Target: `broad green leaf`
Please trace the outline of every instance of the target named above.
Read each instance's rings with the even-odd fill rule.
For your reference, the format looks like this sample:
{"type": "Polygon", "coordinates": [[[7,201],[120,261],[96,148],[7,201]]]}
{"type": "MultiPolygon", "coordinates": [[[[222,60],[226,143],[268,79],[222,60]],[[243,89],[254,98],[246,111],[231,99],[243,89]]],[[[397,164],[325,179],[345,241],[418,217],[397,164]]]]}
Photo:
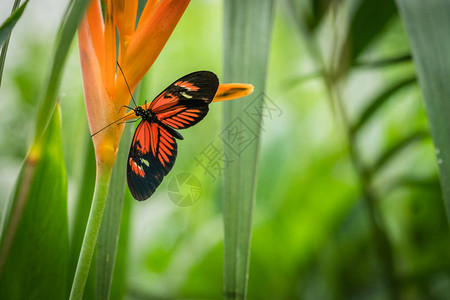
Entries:
{"type": "Polygon", "coordinates": [[[423,94],[427,114],[436,152],[444,199],[446,204],[448,221],[450,218],[450,121],[449,117],[450,107],[450,86],[448,79],[450,72],[450,62],[449,58],[450,48],[450,19],[448,15],[450,8],[450,0],[433,0],[429,1],[417,0],[396,0],[404,24],[410,41],[414,63],[416,67],[419,85],[423,94]]]}
{"type": "Polygon", "coordinates": [[[404,87],[408,86],[411,84],[416,82],[416,76],[404,79],[393,85],[388,87],[373,99],[365,110],[361,114],[359,118],[355,123],[352,128],[352,132],[353,134],[357,133],[366,122],[391,98],[391,96],[404,87]]]}
{"type": "Polygon", "coordinates": [[[28,2],[28,0],[19,8],[20,0],[15,0],[12,11],[11,15],[0,27],[0,47],[2,50],[0,56],[0,87],[1,85],[2,79],[7,50],[12,30],[17,22],[20,18],[28,2]]]}
{"type": "Polygon", "coordinates": [[[233,0],[225,2],[224,82],[239,82],[250,83],[255,86],[255,92],[245,98],[224,103],[224,122],[221,137],[224,141],[224,148],[225,154],[230,163],[224,170],[224,182],[222,200],[224,224],[225,274],[224,292],[227,299],[245,299],[247,285],[252,213],[255,194],[256,175],[260,130],[263,121],[261,110],[265,98],[264,91],[273,20],[274,4],[272,0],[233,0]]]}
{"type": "Polygon", "coordinates": [[[57,106],[45,133],[42,138],[42,147],[38,153],[31,151],[24,163],[13,199],[11,212],[7,217],[4,234],[1,241],[0,258],[0,294],[3,299],[67,299],[68,291],[67,282],[69,251],[67,211],[67,185],[61,138],[59,105],[57,106]],[[21,186],[28,186],[25,191],[21,186]]]}

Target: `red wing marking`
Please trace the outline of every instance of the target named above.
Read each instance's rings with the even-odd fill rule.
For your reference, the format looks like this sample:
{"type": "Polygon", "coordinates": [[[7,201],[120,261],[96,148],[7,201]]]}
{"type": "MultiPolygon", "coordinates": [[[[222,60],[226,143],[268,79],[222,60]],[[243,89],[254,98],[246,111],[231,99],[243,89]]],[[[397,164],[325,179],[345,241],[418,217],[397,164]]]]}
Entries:
{"type": "Polygon", "coordinates": [[[189,108],[185,106],[181,106],[181,107],[171,110],[157,114],[158,119],[162,122],[176,129],[181,129],[189,127],[195,124],[205,116],[207,111],[207,106],[203,112],[199,109],[195,109],[189,108]]]}
{"type": "Polygon", "coordinates": [[[136,148],[141,154],[145,154],[149,152],[150,150],[150,140],[151,142],[150,124],[147,122],[141,122],[136,130],[136,133],[133,140],[132,145],[137,147],[136,148]]]}
{"type": "Polygon", "coordinates": [[[174,85],[187,89],[189,91],[198,91],[199,89],[199,87],[194,84],[187,81],[177,81],[174,85]]]}
{"type": "Polygon", "coordinates": [[[176,103],[179,99],[177,96],[172,94],[169,90],[165,90],[153,100],[149,107],[150,109],[154,110],[161,107],[162,106],[171,106],[171,103],[176,103]]]}
{"type": "MultiPolygon", "coordinates": [[[[172,135],[165,129],[156,123],[152,123],[145,121],[140,123],[137,129],[132,145],[137,150],[140,155],[144,155],[150,152],[150,148],[154,157],[157,157],[162,165],[165,166],[169,159],[173,154],[175,141],[172,135]]],[[[135,173],[140,175],[141,169],[136,169],[140,167],[140,162],[130,161],[130,165],[135,173]]]]}
{"type": "Polygon", "coordinates": [[[169,162],[171,158],[174,154],[174,148],[175,140],[173,136],[165,129],[161,126],[156,123],[151,123],[152,131],[156,133],[154,141],[156,151],[154,152],[154,156],[157,157],[161,164],[164,166],[169,162]]]}

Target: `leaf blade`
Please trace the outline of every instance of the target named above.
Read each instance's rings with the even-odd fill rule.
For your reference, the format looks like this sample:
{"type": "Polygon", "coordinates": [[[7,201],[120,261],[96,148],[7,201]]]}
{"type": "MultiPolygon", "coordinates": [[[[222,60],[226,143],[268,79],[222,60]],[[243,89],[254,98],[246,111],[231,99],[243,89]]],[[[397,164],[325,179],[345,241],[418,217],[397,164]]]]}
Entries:
{"type": "Polygon", "coordinates": [[[262,94],[264,90],[273,18],[273,11],[274,1],[270,0],[258,1],[239,1],[235,0],[225,2],[225,26],[224,31],[225,39],[224,78],[225,82],[247,82],[255,85],[255,92],[243,99],[224,104],[224,129],[222,133],[225,155],[234,162],[224,170],[224,179],[222,203],[223,208],[225,256],[224,281],[225,295],[226,299],[246,299],[252,214],[255,193],[257,156],[259,147],[259,136],[262,119],[261,114],[253,118],[245,112],[251,104],[255,107],[261,107],[263,99],[262,94]],[[240,131],[246,129],[251,140],[244,148],[231,139],[227,131],[234,128],[240,131]]]}
{"type": "Polygon", "coordinates": [[[448,82],[448,75],[450,71],[450,62],[447,57],[450,52],[450,42],[447,38],[450,34],[450,21],[448,17],[448,11],[450,11],[450,2],[445,0],[422,1],[418,0],[396,0],[398,7],[410,41],[413,57],[417,72],[419,85],[422,91],[433,140],[436,151],[442,189],[447,211],[447,219],[450,220],[450,169],[448,165],[450,161],[450,122],[448,122],[448,111],[450,111],[450,86],[448,82]]]}
{"type": "Polygon", "coordinates": [[[28,156],[18,183],[19,188],[22,184],[29,185],[29,190],[24,194],[23,189],[18,188],[13,199],[12,213],[7,220],[1,246],[2,259],[6,251],[6,261],[1,271],[0,286],[0,294],[8,299],[42,299],[46,298],[59,299],[67,298],[68,292],[67,278],[68,270],[68,248],[69,250],[67,207],[67,185],[61,138],[59,106],[57,106],[47,129],[43,137],[42,155],[35,160],[32,154],[28,156]],[[12,237],[10,248],[6,249],[10,233],[12,237]],[[18,218],[17,228],[11,228],[18,218]],[[24,196],[24,202],[19,198],[24,196]],[[30,179],[29,183],[23,182],[30,179]]]}
{"type": "Polygon", "coordinates": [[[0,27],[0,47],[3,47],[7,42],[9,38],[14,27],[19,20],[22,15],[23,12],[28,3],[28,0],[27,0],[18,8],[11,13],[11,14],[0,27]]]}

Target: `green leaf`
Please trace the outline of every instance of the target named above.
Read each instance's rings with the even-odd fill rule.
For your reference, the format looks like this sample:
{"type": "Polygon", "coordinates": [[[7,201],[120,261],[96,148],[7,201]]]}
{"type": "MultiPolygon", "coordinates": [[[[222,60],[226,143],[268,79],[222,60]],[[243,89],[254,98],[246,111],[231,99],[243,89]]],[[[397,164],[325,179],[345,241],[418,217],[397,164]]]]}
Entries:
{"type": "Polygon", "coordinates": [[[109,187],[108,196],[103,216],[97,243],[97,295],[96,299],[109,299],[114,270],[114,266],[115,262],[118,243],[121,225],[122,210],[125,192],[126,174],[126,163],[131,142],[133,135],[132,126],[127,126],[123,134],[114,166],[112,175],[109,187]]]}
{"type": "Polygon", "coordinates": [[[11,15],[0,27],[0,47],[2,50],[0,56],[0,87],[2,81],[4,66],[9,42],[11,35],[12,30],[17,22],[20,18],[28,2],[28,0],[19,8],[20,0],[15,0],[12,11],[11,15]]]}
{"type": "Polygon", "coordinates": [[[450,221],[450,124],[449,120],[450,104],[450,86],[448,79],[450,72],[450,62],[449,58],[450,48],[450,19],[448,15],[450,8],[450,0],[434,0],[430,1],[414,0],[396,0],[410,41],[414,62],[416,67],[419,85],[423,94],[427,114],[436,151],[443,193],[447,210],[447,217],[450,221]]]}
{"type": "Polygon", "coordinates": [[[429,137],[429,133],[424,131],[418,131],[420,132],[415,132],[405,137],[389,147],[378,159],[375,163],[372,169],[372,172],[376,172],[385,166],[393,157],[397,155],[403,150],[409,146],[413,144],[429,137]]]}
{"type": "Polygon", "coordinates": [[[56,43],[56,49],[53,58],[51,70],[47,80],[45,84],[43,96],[40,100],[39,110],[36,123],[35,140],[39,140],[47,125],[49,118],[57,100],[57,95],[59,88],[65,63],[69,50],[71,44],[76,31],[86,9],[86,8],[90,1],[88,0],[72,0],[69,4],[60,26],[59,33],[56,43]]]}
{"type": "Polygon", "coordinates": [[[312,14],[308,21],[308,27],[310,31],[314,31],[320,24],[324,16],[327,12],[329,8],[334,0],[311,0],[312,4],[312,14]]]}
{"type": "Polygon", "coordinates": [[[126,193],[122,209],[122,214],[120,226],[120,232],[119,239],[116,252],[117,252],[116,257],[112,282],[110,296],[110,300],[119,300],[123,299],[127,291],[127,287],[128,251],[128,246],[130,227],[130,223],[131,205],[134,200],[130,193],[126,193]]]}
{"type": "Polygon", "coordinates": [[[372,100],[371,100],[369,105],[362,113],[359,119],[355,123],[352,128],[352,134],[356,134],[371,117],[390,99],[392,95],[399,91],[401,89],[411,84],[416,82],[416,76],[404,79],[393,85],[389,87],[383,91],[372,100]]]}
{"type": "Polygon", "coordinates": [[[373,68],[390,67],[394,65],[402,63],[410,62],[412,61],[412,57],[410,53],[405,53],[407,54],[399,55],[394,57],[386,58],[381,59],[372,61],[364,61],[366,60],[356,62],[354,67],[369,68],[373,68]]]}
{"type": "Polygon", "coordinates": [[[373,41],[382,33],[385,27],[390,20],[397,12],[396,6],[394,0],[362,0],[356,10],[354,14],[349,27],[349,31],[346,38],[341,55],[341,62],[348,61],[350,65],[354,64],[356,60],[371,43],[373,41]]]}
{"type": "Polygon", "coordinates": [[[7,217],[4,233],[2,237],[0,253],[0,295],[5,299],[65,299],[68,295],[68,287],[67,282],[69,250],[67,210],[67,192],[66,173],[62,149],[59,106],[57,106],[42,140],[42,147],[37,154],[31,150],[22,168],[13,199],[11,212],[7,217]],[[25,191],[23,186],[28,187],[25,191]]]}
{"type": "Polygon", "coordinates": [[[7,42],[13,29],[15,25],[22,15],[23,12],[25,8],[28,3],[28,1],[27,1],[21,5],[18,9],[13,10],[12,14],[8,17],[6,21],[0,26],[0,47],[4,46],[7,42]]]}
{"type": "Polygon", "coordinates": [[[221,136],[224,140],[224,149],[227,159],[231,161],[230,165],[224,169],[224,181],[222,202],[224,223],[225,270],[225,295],[227,299],[245,299],[248,274],[252,211],[255,195],[256,174],[260,130],[262,121],[262,115],[259,111],[264,100],[264,90],[266,77],[274,10],[274,0],[233,0],[225,2],[225,13],[224,82],[237,82],[250,83],[255,86],[255,92],[245,98],[224,103],[224,121],[221,136]]]}
{"type": "Polygon", "coordinates": [[[402,188],[407,187],[411,189],[426,189],[434,191],[440,191],[440,183],[438,177],[436,173],[436,176],[432,176],[420,178],[408,176],[408,177],[399,178],[398,180],[391,181],[389,185],[385,189],[384,193],[388,193],[398,188],[402,188]]]}

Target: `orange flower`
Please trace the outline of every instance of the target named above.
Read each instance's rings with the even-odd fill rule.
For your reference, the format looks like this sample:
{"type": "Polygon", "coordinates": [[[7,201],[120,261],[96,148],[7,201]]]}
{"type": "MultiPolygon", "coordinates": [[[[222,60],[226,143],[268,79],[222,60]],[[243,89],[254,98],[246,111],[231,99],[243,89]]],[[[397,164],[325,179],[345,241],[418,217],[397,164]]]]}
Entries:
{"type": "MultiPolygon", "coordinates": [[[[105,0],[105,14],[103,19],[102,15],[99,0],[93,0],[87,10],[86,15],[79,28],[79,48],[83,81],[85,101],[89,125],[91,134],[95,133],[109,124],[120,119],[124,121],[136,117],[132,110],[125,116],[126,110],[121,106],[129,104],[130,95],[123,76],[116,69],[116,56],[132,92],[157,58],[189,3],[189,0],[148,0],[136,28],[137,0],[105,0]],[[119,41],[119,54],[116,53],[116,39],[115,28],[117,28],[119,41]]],[[[104,163],[112,165],[115,159],[119,143],[123,130],[123,125],[118,126],[111,126],[93,137],[93,141],[98,165],[104,163]]],[[[215,101],[220,101],[232,99],[250,94],[253,90],[253,86],[242,84],[220,85],[215,101]]]]}
{"type": "MultiPolygon", "coordinates": [[[[87,10],[86,15],[79,28],[79,48],[83,79],[85,102],[90,130],[92,134],[114,121],[121,118],[126,114],[121,105],[128,105],[130,97],[123,75],[117,76],[116,71],[116,40],[115,29],[117,26],[119,41],[119,47],[118,60],[125,74],[131,90],[135,89],[139,82],[152,65],[164,46],[190,1],[186,0],[148,0],[136,29],[137,0],[105,0],[105,15],[103,20],[99,0],[93,0],[87,10]]],[[[93,137],[97,160],[97,164],[107,163],[113,165],[124,126],[111,126],[103,132],[93,137]]]]}

